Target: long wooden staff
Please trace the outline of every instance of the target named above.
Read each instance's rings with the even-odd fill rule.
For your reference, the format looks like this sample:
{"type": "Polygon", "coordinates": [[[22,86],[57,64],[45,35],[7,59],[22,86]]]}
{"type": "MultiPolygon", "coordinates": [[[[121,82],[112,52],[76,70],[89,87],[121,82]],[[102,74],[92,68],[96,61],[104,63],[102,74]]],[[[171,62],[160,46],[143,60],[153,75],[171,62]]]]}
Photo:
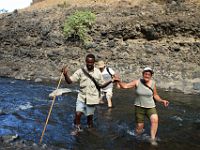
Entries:
{"type": "MultiPolygon", "coordinates": [[[[42,134],[40,138],[40,142],[39,142],[41,145],[43,138],[44,134],[47,126],[50,115],[55,101],[56,97],[56,95],[54,95],[53,98],[51,106],[49,110],[48,116],[47,117],[46,122],[44,126],[44,128],[42,134]]],[[[56,91],[59,87],[63,76],[63,72],[62,71],[60,78],[60,79],[57,86],[56,91]]]]}

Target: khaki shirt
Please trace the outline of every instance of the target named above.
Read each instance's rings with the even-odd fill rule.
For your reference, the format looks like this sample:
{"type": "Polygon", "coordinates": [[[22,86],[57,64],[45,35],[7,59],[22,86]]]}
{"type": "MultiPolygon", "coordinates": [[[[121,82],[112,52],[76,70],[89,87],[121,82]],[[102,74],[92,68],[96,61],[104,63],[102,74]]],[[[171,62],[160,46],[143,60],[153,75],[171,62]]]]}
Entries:
{"type": "MultiPolygon", "coordinates": [[[[96,87],[93,81],[83,73],[82,69],[80,69],[76,71],[70,78],[72,81],[73,82],[79,82],[80,84],[80,91],[77,99],[83,102],[84,102],[89,105],[98,104],[99,104],[100,99],[99,94],[99,92],[96,87]]],[[[101,86],[104,82],[102,75],[99,69],[95,68],[94,69],[94,70],[89,72],[85,66],[85,69],[101,86]]]]}

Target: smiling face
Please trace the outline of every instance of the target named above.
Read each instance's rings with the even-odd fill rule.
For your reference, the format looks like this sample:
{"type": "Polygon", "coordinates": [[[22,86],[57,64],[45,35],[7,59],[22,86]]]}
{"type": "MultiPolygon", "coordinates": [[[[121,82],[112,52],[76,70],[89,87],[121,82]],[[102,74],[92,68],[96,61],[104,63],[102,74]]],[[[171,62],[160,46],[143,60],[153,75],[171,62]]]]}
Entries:
{"type": "Polygon", "coordinates": [[[143,78],[145,82],[149,82],[151,80],[152,76],[152,72],[150,71],[146,71],[144,72],[143,73],[143,78]]]}
{"type": "Polygon", "coordinates": [[[95,59],[93,58],[87,57],[86,60],[86,66],[88,70],[88,71],[92,71],[94,69],[95,59]]]}

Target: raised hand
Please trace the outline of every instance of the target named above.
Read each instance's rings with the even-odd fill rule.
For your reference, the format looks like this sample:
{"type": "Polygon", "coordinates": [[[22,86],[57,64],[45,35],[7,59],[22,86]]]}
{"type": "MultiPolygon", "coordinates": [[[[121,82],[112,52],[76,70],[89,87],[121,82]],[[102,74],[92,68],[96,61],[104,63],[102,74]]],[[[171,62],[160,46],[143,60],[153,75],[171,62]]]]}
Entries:
{"type": "Polygon", "coordinates": [[[61,71],[61,73],[62,71],[65,76],[66,74],[67,76],[68,72],[67,66],[64,66],[61,71]]]}

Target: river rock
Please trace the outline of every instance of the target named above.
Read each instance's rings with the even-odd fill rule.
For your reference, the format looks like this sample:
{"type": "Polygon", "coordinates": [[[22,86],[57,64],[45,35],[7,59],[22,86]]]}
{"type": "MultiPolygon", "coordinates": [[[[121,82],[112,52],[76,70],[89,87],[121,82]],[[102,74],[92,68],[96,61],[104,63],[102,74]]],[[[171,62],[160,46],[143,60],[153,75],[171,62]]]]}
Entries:
{"type": "Polygon", "coordinates": [[[42,79],[41,78],[37,78],[33,81],[36,82],[42,82],[42,79]]]}
{"type": "Polygon", "coordinates": [[[19,137],[16,133],[16,135],[9,135],[1,136],[0,139],[5,143],[9,143],[15,141],[15,140],[20,138],[19,137]]]}
{"type": "Polygon", "coordinates": [[[195,82],[197,83],[193,83],[193,89],[196,90],[200,90],[200,82],[195,82]]]}

